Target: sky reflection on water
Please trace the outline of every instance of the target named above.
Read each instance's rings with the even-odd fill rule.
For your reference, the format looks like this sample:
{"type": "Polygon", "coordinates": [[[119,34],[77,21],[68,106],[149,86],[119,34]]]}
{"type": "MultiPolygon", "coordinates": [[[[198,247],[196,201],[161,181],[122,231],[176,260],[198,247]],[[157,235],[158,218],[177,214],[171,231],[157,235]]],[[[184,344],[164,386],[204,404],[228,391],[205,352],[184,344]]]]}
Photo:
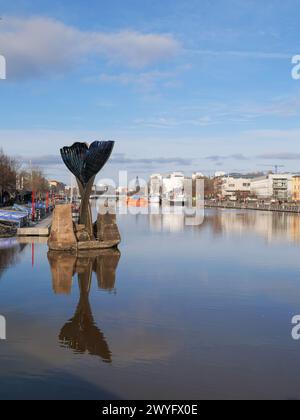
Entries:
{"type": "Polygon", "coordinates": [[[300,219],[298,215],[221,210],[207,210],[204,224],[197,227],[186,227],[181,216],[155,215],[119,216],[119,222],[122,238],[120,253],[113,256],[84,257],[80,258],[47,255],[48,250],[45,243],[34,244],[34,262],[32,243],[0,242],[0,313],[7,318],[7,341],[0,342],[0,398],[170,398],[174,399],[227,398],[269,398],[298,399],[300,395],[300,367],[297,356],[300,350],[300,343],[291,339],[291,316],[300,313],[300,219]]]}

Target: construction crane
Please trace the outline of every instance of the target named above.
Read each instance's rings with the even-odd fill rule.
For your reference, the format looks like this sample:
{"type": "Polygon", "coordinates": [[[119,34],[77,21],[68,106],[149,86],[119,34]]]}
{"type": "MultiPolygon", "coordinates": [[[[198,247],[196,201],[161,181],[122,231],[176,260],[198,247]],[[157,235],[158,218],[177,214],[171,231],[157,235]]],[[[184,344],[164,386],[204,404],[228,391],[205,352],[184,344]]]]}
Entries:
{"type": "Polygon", "coordinates": [[[279,168],[283,168],[286,166],[282,165],[258,165],[261,166],[272,168],[276,169],[275,170],[275,174],[278,174],[278,170],[279,168]]]}

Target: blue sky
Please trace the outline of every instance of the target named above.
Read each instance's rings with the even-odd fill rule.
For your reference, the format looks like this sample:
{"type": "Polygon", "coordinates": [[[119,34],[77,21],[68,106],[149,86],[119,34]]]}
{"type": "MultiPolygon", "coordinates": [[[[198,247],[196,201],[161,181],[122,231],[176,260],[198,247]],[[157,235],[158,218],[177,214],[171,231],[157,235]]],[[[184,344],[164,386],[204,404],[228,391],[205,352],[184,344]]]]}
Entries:
{"type": "Polygon", "coordinates": [[[9,2],[0,0],[0,54],[5,56],[7,63],[7,80],[0,80],[0,146],[26,163],[30,160],[43,166],[50,177],[66,179],[67,172],[59,165],[58,148],[76,141],[92,141],[96,139],[115,139],[116,143],[113,159],[104,172],[104,176],[115,176],[119,169],[128,169],[131,175],[146,176],[151,173],[178,169],[188,173],[199,171],[209,174],[219,171],[250,171],[268,170],[268,165],[281,164],[289,171],[299,171],[300,157],[300,81],[291,79],[292,55],[300,54],[298,17],[300,10],[300,2],[296,0],[276,1],[240,0],[128,0],[50,1],[16,0],[9,2]]]}

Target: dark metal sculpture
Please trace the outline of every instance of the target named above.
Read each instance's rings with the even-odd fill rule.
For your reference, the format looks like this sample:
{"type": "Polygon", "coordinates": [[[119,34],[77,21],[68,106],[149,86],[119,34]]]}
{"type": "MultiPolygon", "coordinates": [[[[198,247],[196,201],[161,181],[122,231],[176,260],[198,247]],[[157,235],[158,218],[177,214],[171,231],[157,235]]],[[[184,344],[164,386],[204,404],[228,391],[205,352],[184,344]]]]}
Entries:
{"type": "Polygon", "coordinates": [[[95,141],[89,146],[85,143],[75,143],[70,147],[63,147],[60,152],[63,160],[68,169],[73,173],[77,180],[78,185],[81,198],[81,202],[79,223],[85,225],[91,236],[93,235],[91,211],[89,201],[94,181],[97,174],[105,165],[111,155],[114,145],[114,141],[95,141]]]}
{"type": "Polygon", "coordinates": [[[61,149],[61,154],[64,162],[68,168],[76,177],[84,187],[86,187],[91,178],[95,176],[104,166],[108,160],[112,152],[114,145],[114,141],[95,141],[89,146],[85,143],[75,143],[70,147],[65,147],[61,149]]]}

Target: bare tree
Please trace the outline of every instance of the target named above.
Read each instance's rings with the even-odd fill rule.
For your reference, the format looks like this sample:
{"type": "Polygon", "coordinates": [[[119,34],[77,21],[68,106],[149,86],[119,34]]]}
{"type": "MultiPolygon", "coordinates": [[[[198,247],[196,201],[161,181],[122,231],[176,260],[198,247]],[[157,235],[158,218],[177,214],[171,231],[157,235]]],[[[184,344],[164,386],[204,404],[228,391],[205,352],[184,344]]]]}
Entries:
{"type": "Polygon", "coordinates": [[[16,161],[5,154],[1,148],[0,151],[0,202],[2,202],[4,195],[10,196],[15,193],[16,189],[17,166],[16,161]]]}
{"type": "Polygon", "coordinates": [[[49,191],[49,184],[47,180],[44,175],[43,171],[37,167],[29,169],[20,171],[19,175],[18,176],[19,180],[20,188],[23,191],[34,191],[42,193],[49,191]]]}

